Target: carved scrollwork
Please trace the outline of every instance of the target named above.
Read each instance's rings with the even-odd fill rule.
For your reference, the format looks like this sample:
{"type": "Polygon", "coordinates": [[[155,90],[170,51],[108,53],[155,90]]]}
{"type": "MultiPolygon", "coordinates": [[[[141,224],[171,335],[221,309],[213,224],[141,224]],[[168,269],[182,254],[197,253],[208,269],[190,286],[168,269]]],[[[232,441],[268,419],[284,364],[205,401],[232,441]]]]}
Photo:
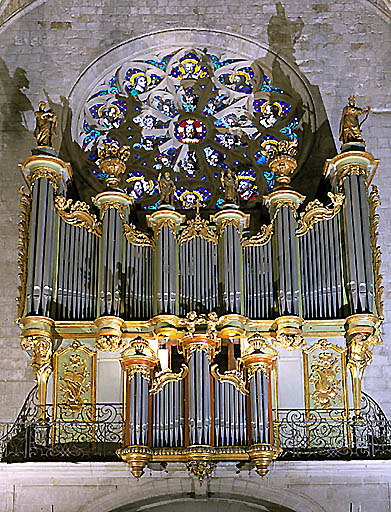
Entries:
{"type": "Polygon", "coordinates": [[[178,381],[183,380],[188,374],[188,368],[186,365],[182,365],[181,369],[179,373],[174,373],[168,368],[159,372],[155,374],[150,392],[151,394],[155,394],[162,390],[165,385],[169,382],[178,381]]]}
{"type": "Polygon", "coordinates": [[[85,202],[79,201],[73,202],[73,199],[67,199],[64,197],[59,195],[55,197],[55,207],[58,214],[64,221],[71,225],[86,228],[88,232],[92,233],[100,237],[102,233],[102,227],[94,214],[90,213],[90,208],[85,202]]]}
{"type": "Polygon", "coordinates": [[[206,219],[202,219],[200,215],[197,212],[195,219],[192,219],[187,222],[187,225],[178,238],[178,244],[180,245],[191,240],[192,239],[198,237],[202,238],[208,242],[211,242],[218,245],[218,237],[216,232],[209,227],[209,223],[206,219]]]}
{"type": "Polygon", "coordinates": [[[253,363],[247,366],[247,377],[249,381],[254,377],[256,373],[260,371],[264,374],[267,379],[269,379],[270,374],[271,364],[268,362],[256,362],[258,363],[253,363]]]}
{"type": "Polygon", "coordinates": [[[151,382],[151,370],[149,367],[142,364],[133,364],[130,366],[128,366],[126,371],[128,380],[130,381],[136,373],[140,373],[144,379],[145,379],[149,382],[151,382]]]}
{"type": "Polygon", "coordinates": [[[227,382],[233,385],[235,389],[246,395],[248,394],[248,390],[246,388],[246,383],[243,377],[241,372],[234,370],[227,371],[222,374],[219,373],[217,364],[213,364],[210,369],[211,374],[214,378],[220,382],[227,382]]]}
{"type": "Polygon", "coordinates": [[[140,231],[136,228],[134,224],[124,224],[123,227],[125,236],[128,242],[135,246],[150,247],[154,247],[154,241],[146,234],[140,231]]]}
{"type": "Polygon", "coordinates": [[[305,346],[305,340],[302,335],[298,334],[277,333],[276,338],[275,336],[274,344],[282,347],[288,350],[294,350],[305,346]]]}
{"type": "Polygon", "coordinates": [[[22,317],[24,306],[26,289],[27,271],[28,239],[29,241],[29,221],[31,206],[31,196],[24,193],[24,188],[23,186],[19,188],[19,193],[21,194],[20,201],[20,213],[19,215],[20,219],[18,225],[18,255],[17,260],[19,272],[18,276],[20,280],[20,286],[18,286],[19,296],[17,299],[18,307],[18,318],[22,317]]]}
{"type": "Polygon", "coordinates": [[[370,223],[370,230],[373,266],[374,278],[375,302],[377,313],[382,318],[384,304],[382,300],[382,296],[384,288],[381,284],[382,282],[383,276],[380,271],[381,267],[381,259],[382,253],[380,247],[377,245],[378,235],[379,216],[377,212],[377,208],[381,204],[377,186],[373,186],[369,197],[370,223]]]}
{"type": "Polygon", "coordinates": [[[339,212],[344,201],[344,195],[339,193],[335,194],[329,192],[328,196],[330,197],[332,204],[326,207],[318,200],[316,199],[308,204],[303,212],[301,213],[296,232],[296,236],[303,236],[312,228],[315,223],[322,221],[331,219],[339,212]]]}
{"type": "Polygon", "coordinates": [[[274,224],[273,220],[270,224],[266,225],[262,225],[260,231],[256,234],[249,238],[244,238],[242,241],[242,247],[257,246],[262,246],[267,244],[270,240],[272,236],[274,229],[274,224]]]}

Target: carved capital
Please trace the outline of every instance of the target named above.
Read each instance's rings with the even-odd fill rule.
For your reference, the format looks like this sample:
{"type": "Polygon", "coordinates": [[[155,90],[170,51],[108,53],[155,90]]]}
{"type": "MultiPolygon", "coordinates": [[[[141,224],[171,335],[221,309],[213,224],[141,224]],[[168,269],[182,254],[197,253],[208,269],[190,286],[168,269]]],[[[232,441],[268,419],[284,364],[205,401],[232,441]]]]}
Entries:
{"type": "Polygon", "coordinates": [[[302,335],[300,334],[277,333],[275,340],[275,344],[284,348],[288,350],[294,350],[305,346],[305,341],[302,335]]]}

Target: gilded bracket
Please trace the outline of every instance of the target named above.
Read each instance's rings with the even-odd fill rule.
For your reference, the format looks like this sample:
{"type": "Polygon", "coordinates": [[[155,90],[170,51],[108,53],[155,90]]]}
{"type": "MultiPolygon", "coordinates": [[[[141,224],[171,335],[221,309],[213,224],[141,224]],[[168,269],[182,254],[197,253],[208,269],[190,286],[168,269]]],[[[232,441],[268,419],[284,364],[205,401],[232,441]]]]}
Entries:
{"type": "Polygon", "coordinates": [[[150,391],[151,394],[155,394],[162,390],[165,385],[169,382],[173,382],[183,380],[188,374],[188,368],[186,365],[182,365],[180,372],[176,373],[172,372],[169,368],[156,373],[153,379],[152,384],[150,391]]]}
{"type": "Polygon", "coordinates": [[[63,196],[57,195],[55,198],[55,208],[58,215],[67,223],[74,226],[86,228],[87,231],[100,237],[102,233],[102,228],[101,224],[97,219],[95,215],[90,213],[90,208],[85,202],[77,201],[74,203],[72,199],[67,199],[63,196]]]}
{"type": "Polygon", "coordinates": [[[152,239],[146,234],[138,230],[134,224],[129,224],[129,225],[125,223],[123,226],[125,236],[128,242],[135,246],[148,247],[154,247],[156,242],[152,239]]]}
{"type": "Polygon", "coordinates": [[[242,394],[246,395],[250,394],[246,388],[246,383],[241,372],[234,370],[227,371],[222,374],[219,373],[217,364],[213,364],[210,369],[210,372],[213,377],[220,382],[226,382],[232,384],[236,390],[240,391],[242,394]]]}
{"type": "Polygon", "coordinates": [[[326,207],[318,200],[316,199],[308,204],[305,209],[301,214],[298,223],[296,234],[299,237],[304,235],[318,222],[332,219],[340,210],[345,198],[344,195],[339,193],[335,194],[329,192],[328,195],[330,197],[332,204],[326,207]]]}

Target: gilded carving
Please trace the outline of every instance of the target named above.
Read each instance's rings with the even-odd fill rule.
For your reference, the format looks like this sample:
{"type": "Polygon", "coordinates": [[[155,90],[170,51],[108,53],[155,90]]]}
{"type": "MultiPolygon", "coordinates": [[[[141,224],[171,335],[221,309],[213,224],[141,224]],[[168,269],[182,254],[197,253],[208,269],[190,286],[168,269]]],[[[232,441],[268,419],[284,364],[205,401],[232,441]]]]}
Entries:
{"type": "Polygon", "coordinates": [[[274,223],[275,215],[270,224],[266,225],[262,225],[260,231],[256,234],[249,238],[242,238],[242,247],[257,246],[262,246],[267,244],[270,240],[272,236],[274,229],[274,223]]]}
{"type": "Polygon", "coordinates": [[[62,405],[72,413],[72,417],[83,409],[85,401],[83,397],[91,388],[91,382],[86,380],[90,378],[90,372],[88,371],[86,362],[81,357],[79,354],[72,354],[69,360],[69,364],[63,361],[63,376],[60,377],[60,391],[63,395],[60,405],[62,405]]]}
{"type": "Polygon", "coordinates": [[[311,372],[309,376],[309,382],[313,384],[313,390],[310,394],[313,400],[316,409],[329,409],[330,407],[342,404],[342,389],[341,387],[342,381],[336,377],[340,372],[338,365],[339,361],[337,357],[328,351],[325,351],[314,357],[311,366],[311,372]]]}
{"type": "Polygon", "coordinates": [[[29,336],[21,336],[21,348],[26,351],[31,351],[31,365],[36,381],[45,380],[49,376],[52,371],[52,341],[50,336],[40,335],[33,335],[29,336]]]}
{"type": "Polygon", "coordinates": [[[269,469],[270,463],[277,458],[282,454],[282,449],[276,446],[268,444],[263,443],[261,444],[255,444],[249,447],[249,455],[250,461],[254,464],[257,474],[263,478],[268,473],[269,469]]]}
{"type": "Polygon", "coordinates": [[[31,171],[28,177],[28,179],[32,187],[34,183],[37,179],[44,178],[48,179],[49,181],[53,187],[55,192],[57,193],[58,185],[57,181],[58,177],[57,173],[52,169],[44,167],[37,167],[31,171]]]}
{"type": "Polygon", "coordinates": [[[150,393],[153,394],[157,393],[162,390],[166,383],[170,382],[183,380],[188,374],[188,368],[186,365],[182,365],[180,372],[176,373],[172,372],[169,368],[156,373],[153,380],[151,390],[150,388],[150,393]]]}
{"type": "Polygon", "coordinates": [[[276,175],[276,181],[278,185],[289,185],[291,180],[290,175],[297,167],[297,163],[295,159],[297,152],[297,143],[293,141],[282,140],[273,145],[272,144],[268,152],[268,163],[270,168],[276,175]]]}
{"type": "Polygon", "coordinates": [[[225,203],[237,205],[239,204],[239,193],[238,195],[239,180],[235,172],[230,169],[222,170],[221,175],[221,181],[222,187],[224,191],[224,197],[225,203]]]}
{"type": "Polygon", "coordinates": [[[355,97],[351,95],[348,99],[348,105],[343,108],[343,110],[340,122],[339,139],[343,144],[354,142],[365,145],[365,141],[362,139],[361,130],[360,131],[361,125],[365,122],[368,117],[370,110],[370,106],[362,107],[357,107],[355,97]],[[359,116],[365,114],[367,116],[359,123],[359,116]]]}
{"type": "Polygon", "coordinates": [[[274,344],[282,347],[288,350],[294,350],[305,346],[305,340],[301,334],[293,334],[281,333],[277,333],[274,342],[274,344]]]}
{"type": "Polygon", "coordinates": [[[100,148],[98,148],[98,156],[100,160],[99,167],[102,172],[110,177],[105,178],[106,184],[114,186],[118,186],[120,182],[119,176],[126,171],[126,162],[130,155],[130,146],[120,146],[119,142],[114,140],[110,142],[104,142],[100,148]]]}
{"type": "Polygon", "coordinates": [[[126,213],[128,212],[128,205],[127,205],[120,201],[110,200],[106,200],[99,204],[94,196],[90,199],[92,200],[93,204],[97,205],[100,210],[101,218],[103,221],[104,216],[108,209],[112,208],[116,209],[119,213],[122,219],[125,220],[126,213]]]}
{"type": "Polygon", "coordinates": [[[215,243],[213,244],[218,244],[218,238],[217,234],[214,230],[209,227],[209,222],[201,217],[199,213],[197,213],[195,219],[192,219],[187,222],[187,225],[181,233],[178,238],[178,244],[180,245],[191,240],[192,239],[198,237],[203,238],[205,241],[215,243]]]}
{"type": "Polygon", "coordinates": [[[187,468],[190,474],[197,478],[202,486],[203,481],[210,476],[216,467],[216,463],[211,461],[205,460],[191,460],[187,462],[187,468]]]}
{"type": "Polygon", "coordinates": [[[379,345],[383,343],[378,332],[376,330],[373,334],[365,333],[358,333],[352,336],[352,337],[348,342],[348,354],[347,365],[354,375],[358,377],[361,381],[365,368],[372,362],[373,356],[371,349],[374,345],[379,345]]]}
{"type": "Polygon", "coordinates": [[[128,366],[126,372],[127,370],[127,377],[129,381],[131,380],[136,373],[140,373],[143,377],[145,379],[149,382],[151,381],[151,370],[149,367],[142,364],[133,364],[129,366],[128,366]]]}
{"type": "Polygon", "coordinates": [[[383,308],[384,304],[382,300],[382,296],[384,288],[381,284],[383,277],[380,271],[381,269],[381,259],[382,253],[380,247],[377,245],[378,235],[379,216],[377,212],[377,208],[381,204],[377,186],[373,186],[369,197],[370,223],[370,229],[372,254],[374,278],[375,300],[376,310],[379,317],[383,317],[383,308]]]}
{"type": "Polygon", "coordinates": [[[219,373],[217,364],[213,364],[210,369],[210,372],[213,377],[220,382],[226,382],[231,384],[239,391],[243,394],[247,395],[248,391],[246,388],[246,383],[241,372],[234,370],[226,371],[222,374],[219,373]]]}
{"type": "Polygon", "coordinates": [[[174,206],[174,196],[176,189],[175,184],[171,177],[169,172],[165,172],[163,175],[160,172],[157,179],[160,195],[160,200],[162,205],[174,206]]]}
{"type": "Polygon", "coordinates": [[[34,112],[36,120],[35,128],[33,134],[36,139],[39,146],[44,146],[53,147],[53,140],[56,134],[57,126],[57,118],[54,112],[50,109],[45,112],[46,102],[44,101],[40,101],[38,107],[38,111],[34,112]]]}
{"type": "Polygon", "coordinates": [[[326,207],[318,200],[311,201],[306,207],[305,210],[301,213],[296,232],[296,236],[303,236],[318,222],[332,219],[340,210],[344,200],[344,195],[339,193],[335,194],[329,192],[328,196],[330,197],[332,204],[326,207]]]}
{"type": "Polygon", "coordinates": [[[105,334],[107,335],[102,335],[98,336],[96,341],[94,345],[97,349],[104,351],[119,352],[125,349],[128,345],[128,341],[125,339],[123,339],[121,335],[109,334],[105,334]]]}
{"type": "Polygon", "coordinates": [[[339,187],[341,187],[343,182],[345,178],[352,175],[363,176],[364,176],[365,182],[367,181],[368,175],[368,170],[362,165],[353,163],[349,163],[340,168],[338,172],[339,182],[339,187]]]}
{"type": "Polygon", "coordinates": [[[192,311],[187,314],[185,321],[185,327],[188,334],[192,337],[195,333],[198,326],[206,326],[205,332],[206,336],[216,341],[217,335],[217,326],[219,322],[218,315],[214,312],[210,312],[208,315],[204,314],[197,315],[197,312],[192,311]]]}
{"type": "Polygon", "coordinates": [[[18,307],[18,318],[20,318],[23,314],[25,299],[27,275],[27,260],[28,252],[29,230],[29,222],[31,206],[31,196],[24,193],[24,188],[23,186],[19,188],[19,193],[21,194],[20,201],[20,210],[18,228],[18,255],[17,260],[19,272],[18,276],[20,280],[20,285],[18,286],[19,296],[17,299],[18,307]]]}
{"type": "Polygon", "coordinates": [[[220,236],[221,236],[226,228],[227,227],[231,225],[235,227],[240,236],[241,232],[242,225],[239,219],[235,218],[225,218],[220,222],[219,223],[219,230],[220,236]]]}
{"type": "Polygon", "coordinates": [[[164,218],[160,218],[156,220],[153,224],[153,228],[155,233],[156,238],[157,237],[163,227],[167,226],[171,231],[176,238],[176,222],[172,219],[165,217],[164,218]]]}
{"type": "Polygon", "coordinates": [[[136,228],[134,224],[124,224],[123,227],[125,236],[128,242],[135,246],[150,247],[154,247],[154,241],[146,234],[140,231],[136,228]]]}
{"type": "Polygon", "coordinates": [[[95,215],[90,213],[90,208],[85,202],[79,201],[73,202],[73,199],[67,199],[63,196],[57,195],[55,198],[55,207],[58,214],[64,221],[71,225],[86,228],[88,232],[92,233],[100,237],[102,233],[102,228],[101,223],[99,223],[95,215]]]}

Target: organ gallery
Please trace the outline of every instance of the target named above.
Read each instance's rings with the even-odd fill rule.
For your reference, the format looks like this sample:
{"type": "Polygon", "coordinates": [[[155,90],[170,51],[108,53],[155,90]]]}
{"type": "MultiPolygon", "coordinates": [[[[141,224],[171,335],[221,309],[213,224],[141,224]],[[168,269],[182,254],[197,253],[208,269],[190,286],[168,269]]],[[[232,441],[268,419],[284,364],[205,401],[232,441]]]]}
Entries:
{"type": "MultiPolygon", "coordinates": [[[[308,163],[314,114],[306,88],[292,78],[275,84],[269,62],[210,49],[178,48],[134,56],[95,79],[73,119],[72,136],[74,148],[66,162],[52,147],[57,125],[56,115],[41,102],[36,113],[36,146],[19,166],[26,183],[22,190],[19,250],[20,288],[18,320],[22,349],[28,353],[37,384],[28,421],[35,426],[29,434],[28,460],[123,460],[136,478],[172,462],[186,463],[189,473],[203,482],[220,462],[236,462],[239,471],[254,467],[263,478],[273,460],[323,457],[348,458],[375,455],[383,440],[367,412],[371,400],[360,391],[363,373],[372,360],[372,347],[381,343],[379,331],[382,321],[380,251],[377,246],[378,194],[372,183],[379,162],[366,149],[361,133],[362,116],[370,112],[350,97],[341,117],[339,154],[323,162],[323,174],[316,179],[308,163]]],[[[9,461],[18,459],[25,423],[8,442],[9,461]]]]}

